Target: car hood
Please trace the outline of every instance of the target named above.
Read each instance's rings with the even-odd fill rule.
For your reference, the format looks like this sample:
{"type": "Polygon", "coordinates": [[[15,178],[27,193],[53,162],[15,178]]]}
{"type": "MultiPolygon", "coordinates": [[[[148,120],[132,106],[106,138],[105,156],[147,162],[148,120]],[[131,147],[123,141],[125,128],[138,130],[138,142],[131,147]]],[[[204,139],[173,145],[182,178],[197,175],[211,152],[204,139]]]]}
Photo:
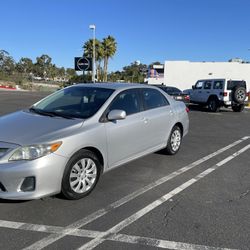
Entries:
{"type": "Polygon", "coordinates": [[[74,119],[67,119],[59,117],[54,117],[44,116],[26,111],[21,111],[0,117],[0,141],[22,145],[29,145],[39,143],[49,142],[55,140],[59,140],[73,133],[82,126],[84,120],[74,119]]]}

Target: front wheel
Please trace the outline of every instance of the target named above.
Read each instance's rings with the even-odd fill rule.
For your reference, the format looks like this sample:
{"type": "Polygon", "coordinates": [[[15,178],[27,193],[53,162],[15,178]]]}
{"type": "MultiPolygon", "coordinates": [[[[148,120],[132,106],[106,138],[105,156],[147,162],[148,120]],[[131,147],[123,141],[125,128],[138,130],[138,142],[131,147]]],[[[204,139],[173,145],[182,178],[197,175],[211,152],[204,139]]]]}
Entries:
{"type": "Polygon", "coordinates": [[[232,110],[235,112],[242,112],[244,109],[244,104],[239,104],[241,105],[234,105],[232,106],[232,110]]]}
{"type": "Polygon", "coordinates": [[[167,147],[165,149],[166,153],[170,155],[172,155],[176,154],[179,150],[181,145],[182,139],[182,133],[180,127],[176,125],[177,126],[174,126],[171,132],[170,136],[168,140],[167,147]]]}
{"type": "Polygon", "coordinates": [[[81,150],[75,154],[69,161],[65,169],[65,170],[62,182],[62,193],[67,199],[76,200],[81,198],[89,194],[94,188],[99,178],[101,165],[98,159],[94,153],[88,150],[81,150]]]}

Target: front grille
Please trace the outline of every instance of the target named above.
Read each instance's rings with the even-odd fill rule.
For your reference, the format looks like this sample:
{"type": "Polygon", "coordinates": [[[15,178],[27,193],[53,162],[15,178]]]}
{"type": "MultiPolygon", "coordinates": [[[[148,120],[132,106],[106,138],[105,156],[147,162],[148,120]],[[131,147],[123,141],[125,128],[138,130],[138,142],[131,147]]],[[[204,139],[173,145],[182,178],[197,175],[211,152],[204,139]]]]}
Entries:
{"type": "Polygon", "coordinates": [[[5,192],[7,191],[3,184],[0,182],[0,191],[5,192]]]}

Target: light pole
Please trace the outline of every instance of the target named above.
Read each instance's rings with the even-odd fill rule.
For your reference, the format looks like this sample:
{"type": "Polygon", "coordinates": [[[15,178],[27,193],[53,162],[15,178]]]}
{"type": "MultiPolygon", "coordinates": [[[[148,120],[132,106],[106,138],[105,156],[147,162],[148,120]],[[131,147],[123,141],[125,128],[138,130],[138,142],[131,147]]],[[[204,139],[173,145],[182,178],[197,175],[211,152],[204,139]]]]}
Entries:
{"type": "Polygon", "coordinates": [[[92,64],[92,80],[94,84],[95,82],[95,32],[96,26],[94,24],[90,24],[92,25],[89,25],[89,27],[92,31],[93,29],[93,49],[92,64]]]}

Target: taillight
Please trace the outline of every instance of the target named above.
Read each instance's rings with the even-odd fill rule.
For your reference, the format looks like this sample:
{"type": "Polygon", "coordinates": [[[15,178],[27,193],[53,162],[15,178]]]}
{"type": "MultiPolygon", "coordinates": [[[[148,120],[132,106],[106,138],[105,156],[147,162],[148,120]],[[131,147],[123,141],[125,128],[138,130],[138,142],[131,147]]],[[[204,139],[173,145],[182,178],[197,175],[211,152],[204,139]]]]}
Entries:
{"type": "Polygon", "coordinates": [[[187,106],[186,108],[186,112],[189,113],[190,111],[190,110],[187,106]]]}
{"type": "Polygon", "coordinates": [[[223,96],[226,97],[227,96],[227,92],[223,92],[223,96]]]}
{"type": "Polygon", "coordinates": [[[185,95],[187,96],[184,96],[184,99],[188,101],[190,100],[190,96],[189,95],[185,95]]]}

